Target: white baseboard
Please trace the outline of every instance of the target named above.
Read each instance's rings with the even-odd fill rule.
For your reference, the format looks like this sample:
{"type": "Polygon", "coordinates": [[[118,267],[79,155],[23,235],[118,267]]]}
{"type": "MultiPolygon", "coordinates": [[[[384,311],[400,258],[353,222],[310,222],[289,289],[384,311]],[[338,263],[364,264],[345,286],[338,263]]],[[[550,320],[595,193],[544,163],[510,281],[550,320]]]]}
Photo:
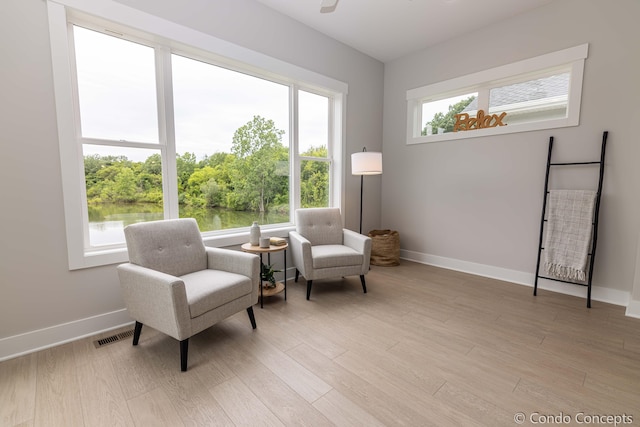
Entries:
{"type": "Polygon", "coordinates": [[[640,301],[638,300],[630,300],[626,310],[626,316],[637,318],[640,318],[640,301]]]}
{"type": "MultiPolygon", "coordinates": [[[[533,287],[536,274],[476,263],[438,256],[413,251],[401,250],[401,258],[412,261],[476,275],[533,287]]],[[[592,285],[592,300],[604,302],[627,307],[627,316],[640,317],[640,301],[636,301],[632,308],[629,292],[592,285]]],[[[586,298],[587,294],[586,287],[543,279],[539,279],[537,288],[579,297],[586,298]]]]}
{"type": "MultiPolygon", "coordinates": [[[[0,362],[34,352],[49,348],[122,327],[134,322],[129,316],[126,309],[116,311],[45,328],[21,334],[0,339],[0,362]]],[[[287,270],[287,280],[293,279],[296,269],[290,266],[287,270]]],[[[282,272],[277,275],[281,281],[284,276],[282,272]]]]}
{"type": "MultiPolygon", "coordinates": [[[[122,309],[112,312],[0,339],[0,362],[9,359],[115,329],[133,323],[126,310],[122,309]]],[[[401,257],[407,260],[496,279],[527,286],[533,287],[534,274],[476,263],[405,250],[401,250],[401,257]]],[[[602,287],[592,286],[592,299],[613,304],[627,307],[626,316],[640,318],[640,301],[631,300],[628,292],[602,287]]],[[[582,287],[563,283],[540,279],[538,287],[545,290],[586,298],[586,289],[582,287]]],[[[288,271],[287,278],[293,278],[293,272],[288,271]]]]}
{"type": "Polygon", "coordinates": [[[401,250],[401,258],[425,264],[453,270],[506,281],[524,285],[533,284],[533,275],[528,273],[481,264],[444,257],[405,250],[401,250]]]}
{"type": "Polygon", "coordinates": [[[133,321],[129,316],[126,309],[116,311],[54,326],[0,339],[0,361],[5,360],[59,345],[103,332],[111,330],[133,323],[133,321]]]}

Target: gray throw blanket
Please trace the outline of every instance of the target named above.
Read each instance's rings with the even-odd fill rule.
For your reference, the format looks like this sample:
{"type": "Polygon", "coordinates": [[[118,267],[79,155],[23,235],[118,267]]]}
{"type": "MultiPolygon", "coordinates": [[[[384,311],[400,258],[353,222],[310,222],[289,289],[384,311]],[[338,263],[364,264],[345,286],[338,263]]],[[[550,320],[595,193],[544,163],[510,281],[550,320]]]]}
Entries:
{"type": "Polygon", "coordinates": [[[549,204],[544,252],[546,257],[544,265],[546,273],[559,279],[584,281],[585,277],[588,253],[590,245],[596,195],[595,191],[581,190],[550,190],[549,195],[549,204]]]}

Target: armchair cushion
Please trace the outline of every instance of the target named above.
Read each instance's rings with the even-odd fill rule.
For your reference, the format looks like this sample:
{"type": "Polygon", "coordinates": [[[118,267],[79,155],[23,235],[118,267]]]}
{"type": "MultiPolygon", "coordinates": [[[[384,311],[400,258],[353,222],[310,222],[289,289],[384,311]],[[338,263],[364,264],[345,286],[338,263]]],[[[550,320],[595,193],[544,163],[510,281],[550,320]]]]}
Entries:
{"type": "Polygon", "coordinates": [[[364,255],[355,251],[354,249],[343,245],[319,245],[311,247],[313,266],[314,269],[330,268],[348,266],[361,266],[364,262],[364,255]]]}
{"type": "Polygon", "coordinates": [[[203,270],[187,274],[180,277],[184,283],[191,318],[195,318],[228,302],[252,293],[253,284],[251,278],[239,274],[216,270],[203,270]]]}

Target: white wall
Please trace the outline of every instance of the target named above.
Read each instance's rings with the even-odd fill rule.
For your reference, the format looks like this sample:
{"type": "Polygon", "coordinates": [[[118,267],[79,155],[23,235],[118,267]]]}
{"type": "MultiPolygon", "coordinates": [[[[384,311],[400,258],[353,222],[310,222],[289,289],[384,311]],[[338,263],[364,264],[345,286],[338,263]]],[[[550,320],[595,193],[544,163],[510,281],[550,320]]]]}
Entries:
{"type": "MultiPolygon", "coordinates": [[[[115,265],[69,272],[65,239],[63,206],[46,5],[45,1],[3,0],[0,4],[0,94],[0,123],[2,147],[0,158],[0,193],[3,199],[0,220],[0,360],[13,354],[73,338],[115,325],[128,319],[122,302],[115,265]]],[[[124,3],[271,56],[345,82],[349,85],[346,131],[347,154],[360,150],[365,143],[369,149],[380,150],[382,143],[382,114],[383,64],[276,13],[253,1],[188,0],[176,1],[125,0],[124,3]]],[[[359,214],[359,178],[350,175],[350,162],[346,162],[347,202],[345,208],[348,228],[357,230],[359,214]]],[[[372,228],[380,223],[380,181],[369,181],[367,228],[372,228]]]]}
{"type": "MultiPolygon", "coordinates": [[[[533,283],[536,261],[548,138],[555,136],[554,159],[598,160],[602,130],[609,130],[597,252],[594,271],[594,297],[625,305],[633,286],[640,221],[640,175],[637,164],[640,154],[636,129],[640,116],[639,88],[640,56],[638,52],[640,3],[635,0],[608,2],[597,0],[558,0],[548,5],[470,34],[386,64],[385,69],[383,149],[385,173],[382,178],[382,224],[400,232],[402,249],[405,257],[522,283],[533,283]],[[589,42],[589,56],[586,60],[580,125],[576,127],[410,146],[406,145],[406,90],[578,45],[589,42]]],[[[546,281],[547,286],[586,296],[585,288],[546,281]]],[[[583,188],[597,188],[597,175],[579,176],[583,188]]],[[[574,186],[573,179],[563,174],[558,186],[574,186]]]]}

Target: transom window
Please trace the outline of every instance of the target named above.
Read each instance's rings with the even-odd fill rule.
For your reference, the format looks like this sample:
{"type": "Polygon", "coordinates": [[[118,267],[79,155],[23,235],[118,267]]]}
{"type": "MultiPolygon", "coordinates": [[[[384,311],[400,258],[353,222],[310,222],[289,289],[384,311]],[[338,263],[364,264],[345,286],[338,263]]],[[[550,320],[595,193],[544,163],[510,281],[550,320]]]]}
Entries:
{"type": "Polygon", "coordinates": [[[588,45],[584,45],[450,80],[414,89],[407,92],[408,111],[407,130],[407,144],[439,141],[577,125],[579,121],[579,116],[583,69],[588,45]]]}

